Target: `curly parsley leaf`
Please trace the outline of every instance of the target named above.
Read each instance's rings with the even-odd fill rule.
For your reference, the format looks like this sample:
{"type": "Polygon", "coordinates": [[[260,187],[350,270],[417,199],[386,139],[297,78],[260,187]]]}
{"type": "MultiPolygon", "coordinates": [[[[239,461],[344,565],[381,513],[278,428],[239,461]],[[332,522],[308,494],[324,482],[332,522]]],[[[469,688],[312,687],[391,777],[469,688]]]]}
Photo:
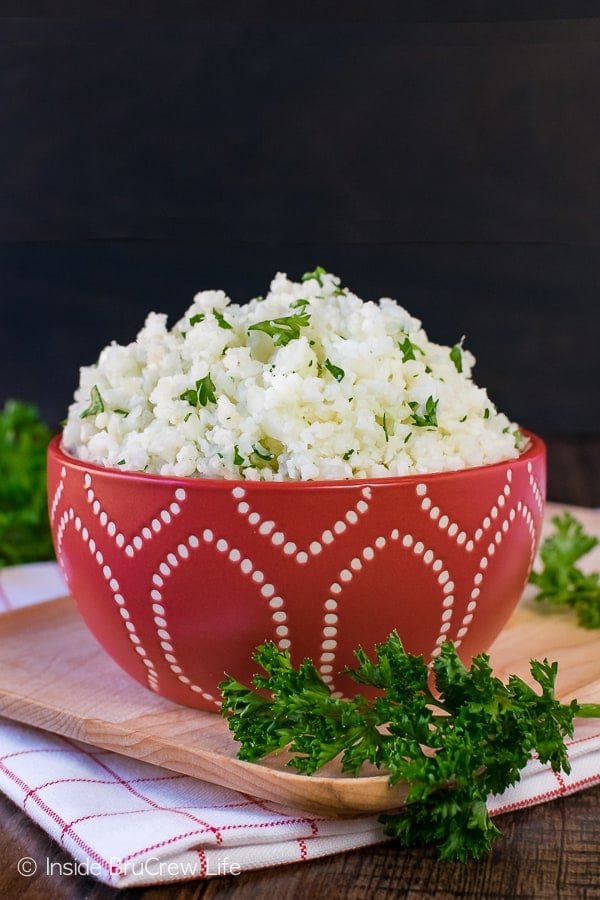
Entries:
{"type": "Polygon", "coordinates": [[[505,683],[493,675],[486,653],[474,658],[469,669],[462,663],[452,642],[445,642],[433,664],[433,686],[424,658],[407,653],[396,631],[376,648],[373,662],[361,647],[354,653],[359,666],[344,673],[358,683],[379,690],[374,700],[359,694],[347,699],[335,697],[309,658],[294,669],[288,651],[279,651],[271,641],[258,646],[253,658],[264,671],[254,676],[250,688],[228,675],[221,684],[222,712],[240,746],[239,758],[252,762],[286,748],[291,755],[288,765],[305,774],[312,774],[338,756],[342,771],[357,776],[366,761],[388,772],[390,784],[402,781],[410,785],[406,805],[402,811],[381,815],[386,832],[407,845],[435,843],[441,859],[464,860],[486,854],[499,832],[489,816],[486,800],[490,793],[498,793],[519,780],[521,771],[534,752],[555,770],[570,771],[564,739],[572,735],[574,715],[600,716],[600,705],[561,704],[554,696],[557,663],[531,661],[531,675],[540,690],[535,690],[515,675],[505,683]]]}
{"type": "Polygon", "coordinates": [[[35,407],[17,400],[8,400],[0,414],[0,566],[12,565],[53,558],[54,554],[47,510],[46,475],[46,451],[52,434],[40,417],[35,407]]]}
{"type": "Polygon", "coordinates": [[[541,602],[545,601],[557,607],[567,607],[575,611],[579,625],[589,629],[600,628],[600,573],[585,574],[577,565],[578,561],[598,545],[598,538],[587,534],[581,522],[574,517],[568,510],[561,515],[555,516],[551,520],[555,528],[554,533],[544,539],[540,549],[541,569],[532,571],[528,581],[539,589],[534,599],[541,602]]]}
{"type": "Polygon", "coordinates": [[[296,314],[262,321],[249,326],[248,331],[261,331],[273,338],[274,346],[282,346],[287,345],[290,341],[300,337],[300,329],[307,326],[310,320],[310,314],[304,312],[296,314]]]}

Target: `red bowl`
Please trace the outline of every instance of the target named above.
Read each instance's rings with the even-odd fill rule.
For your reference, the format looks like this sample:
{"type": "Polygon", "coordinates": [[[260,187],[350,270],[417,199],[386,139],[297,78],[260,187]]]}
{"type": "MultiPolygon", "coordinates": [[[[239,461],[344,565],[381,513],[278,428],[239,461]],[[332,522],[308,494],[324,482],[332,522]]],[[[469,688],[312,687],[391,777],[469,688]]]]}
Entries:
{"type": "Polygon", "coordinates": [[[529,434],[530,448],[516,460],[453,472],[379,479],[274,483],[168,477],[107,469],[75,459],[61,450],[60,437],[53,439],[48,452],[49,509],[57,557],[82,618],[103,647],[126,672],[156,693],[182,704],[214,711],[221,705],[218,685],[226,672],[247,682],[257,669],[251,657],[256,646],[268,639],[289,648],[295,664],[310,656],[335,691],[354,693],[355,686],[337,673],[354,662],[353,650],[360,644],[369,652],[395,628],[409,651],[432,659],[445,640],[454,640],[464,661],[489,647],[510,617],[527,581],[540,536],[546,485],[545,445],[537,436],[529,434]]]}

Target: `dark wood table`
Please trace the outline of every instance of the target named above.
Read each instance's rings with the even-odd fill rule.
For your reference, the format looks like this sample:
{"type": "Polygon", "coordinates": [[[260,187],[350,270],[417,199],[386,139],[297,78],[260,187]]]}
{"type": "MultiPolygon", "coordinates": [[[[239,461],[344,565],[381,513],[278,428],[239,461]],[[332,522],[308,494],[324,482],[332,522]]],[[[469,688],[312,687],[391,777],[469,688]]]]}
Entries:
{"type": "MultiPolygon", "coordinates": [[[[486,858],[464,864],[438,862],[432,849],[403,849],[392,842],[307,863],[156,888],[113,890],[83,876],[68,874],[69,857],[14,805],[0,794],[0,897],[31,899],[52,898],[106,900],[118,897],[127,900],[190,900],[194,898],[254,898],[344,898],[348,900],[378,900],[385,897],[428,898],[530,898],[540,900],[563,898],[600,899],[600,786],[562,799],[499,817],[496,821],[503,834],[486,858]],[[19,874],[16,863],[23,857],[30,857],[37,863],[37,874],[29,879],[19,874]]],[[[549,477],[548,496],[550,500],[600,508],[600,436],[557,437],[547,436],[549,477]]]]}

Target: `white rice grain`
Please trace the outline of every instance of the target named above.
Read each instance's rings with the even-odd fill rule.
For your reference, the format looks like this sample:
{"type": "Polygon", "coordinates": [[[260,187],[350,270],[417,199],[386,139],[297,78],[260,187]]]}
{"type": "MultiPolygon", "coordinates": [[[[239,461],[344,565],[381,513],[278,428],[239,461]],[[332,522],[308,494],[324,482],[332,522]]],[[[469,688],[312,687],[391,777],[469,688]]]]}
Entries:
{"type": "Polygon", "coordinates": [[[237,306],[221,290],[198,293],[184,316],[169,330],[166,315],[151,312],[135,341],[125,346],[113,343],[101,351],[97,364],[83,368],[63,433],[63,447],[76,457],[107,467],[169,475],[274,481],[368,478],[454,470],[517,458],[525,442],[518,426],[497,410],[485,391],[471,380],[474,357],[458,342],[454,349],[430,342],[419,321],[389,297],[366,302],[341,285],[338,277],[318,269],[297,283],[278,272],[266,297],[237,306]]]}

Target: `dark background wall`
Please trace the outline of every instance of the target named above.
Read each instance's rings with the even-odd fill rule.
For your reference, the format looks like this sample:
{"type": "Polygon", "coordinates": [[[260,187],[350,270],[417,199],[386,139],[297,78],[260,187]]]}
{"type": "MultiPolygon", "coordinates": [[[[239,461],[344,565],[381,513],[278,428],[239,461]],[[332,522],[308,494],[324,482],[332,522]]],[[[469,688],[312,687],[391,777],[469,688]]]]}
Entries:
{"type": "Polygon", "coordinates": [[[277,269],[298,276],[319,264],[341,275],[346,284],[364,297],[394,296],[421,319],[432,339],[452,344],[463,335],[477,358],[476,381],[487,386],[494,402],[525,426],[545,433],[599,433],[600,155],[600,3],[439,3],[303,4],[300,12],[282,3],[177,3],[0,3],[0,404],[10,396],[35,402],[52,426],[63,419],[82,365],[91,363],[109,340],[131,341],[151,309],[180,317],[197,290],[222,286],[237,302],[264,291],[277,269]]]}

